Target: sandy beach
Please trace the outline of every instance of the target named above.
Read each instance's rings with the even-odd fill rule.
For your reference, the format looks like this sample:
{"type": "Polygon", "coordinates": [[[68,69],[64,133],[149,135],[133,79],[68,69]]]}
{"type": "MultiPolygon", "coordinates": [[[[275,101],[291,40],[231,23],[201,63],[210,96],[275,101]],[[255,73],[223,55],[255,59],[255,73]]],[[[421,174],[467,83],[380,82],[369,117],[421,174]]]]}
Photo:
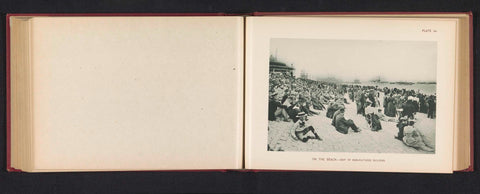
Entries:
{"type": "MultiPolygon", "coordinates": [[[[305,143],[294,140],[290,134],[290,130],[294,122],[269,121],[268,143],[270,148],[275,151],[300,151],[323,152],[343,152],[366,153],[407,153],[432,154],[435,152],[427,152],[406,146],[403,142],[393,138],[399,132],[395,122],[380,121],[383,129],[377,132],[371,131],[365,118],[361,115],[356,115],[356,104],[348,100],[349,104],[345,104],[345,118],[352,119],[355,123],[362,131],[357,133],[350,129],[348,134],[343,134],[336,131],[334,126],[331,125],[331,119],[326,117],[326,110],[320,111],[320,114],[308,117],[310,124],[314,127],[316,131],[323,140],[310,140],[305,143]]],[[[425,143],[430,147],[435,147],[435,119],[427,118],[427,115],[423,113],[417,113],[415,126],[424,136],[425,143]]]]}

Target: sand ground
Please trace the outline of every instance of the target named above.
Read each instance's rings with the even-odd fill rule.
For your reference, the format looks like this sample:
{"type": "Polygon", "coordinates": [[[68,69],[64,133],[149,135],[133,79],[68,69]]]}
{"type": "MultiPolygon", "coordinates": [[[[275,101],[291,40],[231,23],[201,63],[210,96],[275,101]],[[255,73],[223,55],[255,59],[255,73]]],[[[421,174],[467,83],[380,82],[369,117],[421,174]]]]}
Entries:
{"type": "MultiPolygon", "coordinates": [[[[290,130],[294,122],[269,121],[268,143],[270,148],[276,151],[301,151],[324,152],[342,152],[365,153],[424,153],[433,154],[433,152],[427,152],[406,146],[403,142],[393,138],[399,132],[395,122],[380,121],[383,129],[377,132],[371,131],[364,117],[356,114],[356,104],[351,102],[345,105],[345,115],[347,119],[352,119],[355,123],[362,131],[357,133],[350,129],[349,134],[344,134],[337,132],[331,124],[331,119],[326,117],[326,111],[320,111],[320,115],[315,115],[308,118],[310,123],[323,140],[321,141],[312,139],[305,143],[294,139],[290,134],[290,130]]],[[[421,113],[417,113],[415,127],[423,133],[425,142],[430,147],[435,147],[435,119],[429,119],[426,114],[421,113]]]]}

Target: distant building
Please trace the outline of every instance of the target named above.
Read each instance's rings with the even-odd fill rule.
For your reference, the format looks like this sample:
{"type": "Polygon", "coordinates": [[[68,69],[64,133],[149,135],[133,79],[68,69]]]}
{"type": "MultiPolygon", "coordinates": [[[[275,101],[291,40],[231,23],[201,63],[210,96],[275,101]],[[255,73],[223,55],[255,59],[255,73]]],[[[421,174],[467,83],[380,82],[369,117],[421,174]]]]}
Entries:
{"type": "Polygon", "coordinates": [[[276,57],[271,56],[270,58],[269,67],[269,72],[287,72],[293,75],[295,69],[292,64],[289,66],[286,64],[282,62],[276,60],[276,57]]]}

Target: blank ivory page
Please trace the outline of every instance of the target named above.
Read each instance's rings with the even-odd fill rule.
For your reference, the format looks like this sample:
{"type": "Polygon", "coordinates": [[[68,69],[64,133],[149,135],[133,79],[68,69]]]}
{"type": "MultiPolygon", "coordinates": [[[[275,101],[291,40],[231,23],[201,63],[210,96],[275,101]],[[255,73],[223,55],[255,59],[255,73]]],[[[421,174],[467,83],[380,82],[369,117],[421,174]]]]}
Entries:
{"type": "Polygon", "coordinates": [[[131,170],[199,169],[242,169],[243,114],[243,17],[33,17],[31,23],[33,85],[34,171],[131,170]]]}

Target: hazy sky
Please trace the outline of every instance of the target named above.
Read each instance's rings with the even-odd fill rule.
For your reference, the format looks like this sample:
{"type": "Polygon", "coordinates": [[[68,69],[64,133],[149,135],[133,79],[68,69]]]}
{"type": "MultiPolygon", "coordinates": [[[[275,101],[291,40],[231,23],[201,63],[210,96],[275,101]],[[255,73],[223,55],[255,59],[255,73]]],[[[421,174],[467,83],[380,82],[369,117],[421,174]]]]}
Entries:
{"type": "Polygon", "coordinates": [[[314,79],[318,77],[327,77],[332,76],[347,81],[352,81],[359,78],[362,81],[366,81],[378,76],[387,81],[436,81],[437,46],[436,42],[426,41],[393,41],[371,40],[331,40],[309,39],[271,39],[270,52],[274,57],[276,54],[278,60],[286,63],[289,65],[293,63],[296,69],[295,74],[298,76],[303,69],[314,79]]]}

